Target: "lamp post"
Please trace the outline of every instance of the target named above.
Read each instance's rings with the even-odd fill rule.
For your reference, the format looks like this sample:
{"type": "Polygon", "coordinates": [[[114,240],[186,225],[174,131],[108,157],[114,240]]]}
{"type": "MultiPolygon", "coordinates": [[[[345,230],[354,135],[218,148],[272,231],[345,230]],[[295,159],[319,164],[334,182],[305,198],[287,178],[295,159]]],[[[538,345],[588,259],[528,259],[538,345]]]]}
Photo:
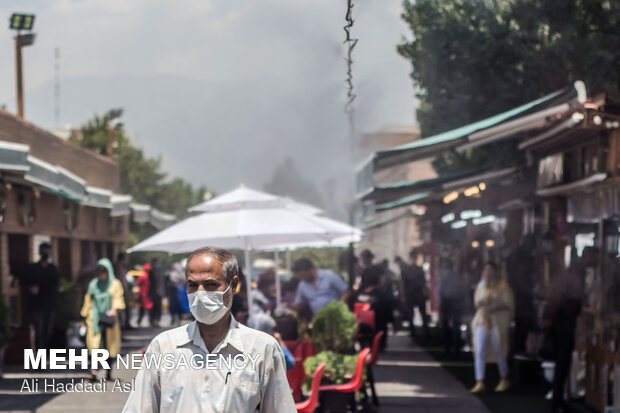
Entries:
{"type": "Polygon", "coordinates": [[[21,34],[21,30],[31,31],[33,27],[35,16],[31,14],[24,14],[14,13],[10,18],[10,23],[9,28],[18,32],[15,38],[16,62],[16,87],[17,109],[17,118],[24,119],[23,96],[22,58],[22,47],[33,45],[36,35],[37,34],[31,33],[21,34]]]}
{"type": "Polygon", "coordinates": [[[118,131],[122,129],[123,123],[118,120],[122,115],[124,109],[113,109],[108,112],[107,119],[108,135],[107,150],[107,154],[109,158],[113,159],[113,149],[114,131],[118,131]]]}

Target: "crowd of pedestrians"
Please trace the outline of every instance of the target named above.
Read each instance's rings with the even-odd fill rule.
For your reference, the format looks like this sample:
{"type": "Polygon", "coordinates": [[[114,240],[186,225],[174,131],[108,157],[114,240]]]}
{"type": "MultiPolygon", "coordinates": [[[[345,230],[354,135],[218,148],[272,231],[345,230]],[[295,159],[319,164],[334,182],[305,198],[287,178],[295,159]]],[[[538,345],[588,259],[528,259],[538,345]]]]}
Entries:
{"type": "MultiPolygon", "coordinates": [[[[247,302],[245,275],[239,270],[239,281],[232,299],[231,312],[237,320],[275,336],[285,355],[287,368],[293,368],[294,360],[286,347],[282,332],[296,329],[297,321],[307,322],[328,303],[335,300],[345,301],[352,310],[356,303],[368,303],[374,312],[374,331],[384,331],[379,347],[384,350],[388,345],[390,324],[395,330],[408,325],[410,336],[422,344],[431,338],[431,320],[428,313],[431,294],[435,294],[439,327],[446,357],[457,358],[471,345],[476,383],[471,393],[486,392],[486,364],[496,362],[500,379],[495,388],[496,393],[510,389],[509,367],[515,355],[533,354],[529,344],[532,333],[545,336],[542,345],[553,348],[545,357],[555,362],[553,386],[553,411],[562,411],[565,384],[570,368],[577,319],[582,307],[581,297],[587,269],[597,265],[598,249],[590,247],[564,272],[555,277],[542,318],[538,317],[534,302],[535,279],[534,238],[526,238],[499,262],[488,260],[481,267],[475,262],[454,262],[453,257],[443,256],[438,259],[438,276],[434,291],[430,289],[428,270],[423,264],[428,259],[419,248],[412,249],[406,260],[399,256],[393,258],[397,272],[392,271],[387,258],[375,264],[375,255],[368,249],[361,251],[359,261],[355,259],[352,288],[335,271],[317,267],[311,259],[301,258],[294,263],[291,274],[282,279],[280,308],[276,298],[276,278],[281,276],[274,268],[260,273],[256,280],[251,302],[247,302]],[[295,315],[294,324],[278,325],[289,322],[291,313],[295,315]],[[422,325],[421,334],[416,327],[415,318],[422,325]]],[[[125,254],[119,252],[114,263],[107,258],[89,259],[77,278],[86,345],[89,349],[106,348],[112,358],[120,352],[122,331],[143,326],[145,317],[149,327],[160,327],[165,301],[173,326],[190,317],[185,269],[181,263],[174,263],[167,272],[156,258],[128,272],[125,254]],[[137,308],[137,316],[132,325],[132,308],[137,308]]],[[[50,261],[51,245],[44,243],[39,246],[40,259],[30,265],[23,281],[31,323],[35,333],[35,348],[49,349],[60,278],[57,267],[50,261]]],[[[95,380],[97,372],[93,370],[90,375],[95,380]]]]}

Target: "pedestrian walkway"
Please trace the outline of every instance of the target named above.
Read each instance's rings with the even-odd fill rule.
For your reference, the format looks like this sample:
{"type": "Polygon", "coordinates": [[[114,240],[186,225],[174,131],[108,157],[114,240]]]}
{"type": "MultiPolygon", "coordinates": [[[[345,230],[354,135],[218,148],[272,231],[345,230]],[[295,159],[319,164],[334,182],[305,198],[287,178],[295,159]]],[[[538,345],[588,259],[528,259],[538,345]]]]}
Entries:
{"type": "MultiPolygon", "coordinates": [[[[45,392],[43,388],[46,379],[57,384],[65,384],[73,381],[78,382],[89,377],[89,370],[36,370],[28,371],[18,366],[6,366],[4,377],[0,382],[0,412],[28,413],[81,412],[105,413],[120,412],[128,395],[127,393],[113,392],[109,391],[113,384],[108,384],[108,391],[97,393],[63,393],[45,392]],[[38,391],[21,391],[24,381],[38,380],[39,386],[38,391]]],[[[122,352],[127,353],[136,352],[147,345],[154,336],[165,329],[139,328],[123,333],[122,352]]],[[[113,370],[112,377],[128,383],[133,377],[135,372],[128,370],[113,370]]],[[[106,375],[101,370],[98,377],[102,378],[106,375]]]]}
{"type": "MultiPolygon", "coordinates": [[[[380,355],[378,363],[375,367],[376,387],[380,403],[377,413],[439,413],[450,412],[489,413],[478,398],[471,396],[465,387],[418,346],[411,343],[409,337],[404,335],[390,336],[388,350],[380,355]]],[[[88,377],[86,371],[39,372],[26,372],[13,365],[7,373],[7,378],[0,382],[0,411],[4,412],[8,411],[24,413],[74,413],[87,411],[94,413],[110,413],[121,412],[129,393],[109,391],[112,384],[108,384],[108,391],[100,393],[25,394],[18,392],[24,378],[58,377],[61,382],[88,377]]],[[[140,328],[124,333],[123,352],[137,351],[146,345],[159,330],[140,328]]],[[[130,382],[136,372],[131,370],[113,370],[113,379],[118,379],[122,382],[130,382]]]]}
{"type": "Polygon", "coordinates": [[[411,343],[409,336],[405,333],[389,336],[389,343],[386,352],[381,354],[375,370],[375,375],[377,383],[376,388],[380,403],[379,413],[403,413],[407,412],[426,413],[445,413],[450,412],[489,413],[479,399],[471,395],[467,389],[419,346],[411,343]]]}

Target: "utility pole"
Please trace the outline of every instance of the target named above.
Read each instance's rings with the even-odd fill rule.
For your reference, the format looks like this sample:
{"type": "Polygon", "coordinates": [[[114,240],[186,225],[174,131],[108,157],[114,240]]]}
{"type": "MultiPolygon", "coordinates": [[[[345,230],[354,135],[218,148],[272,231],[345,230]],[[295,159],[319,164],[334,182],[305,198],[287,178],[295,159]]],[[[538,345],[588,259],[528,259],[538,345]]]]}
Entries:
{"type": "Polygon", "coordinates": [[[21,35],[19,29],[15,38],[16,67],[16,86],[17,108],[17,114],[18,118],[22,119],[24,118],[23,101],[23,88],[22,65],[22,54],[21,35]]]}
{"type": "MultiPolygon", "coordinates": [[[[347,53],[345,59],[347,66],[346,78],[345,82],[347,89],[347,101],[345,107],[345,111],[348,116],[350,132],[350,154],[351,168],[355,161],[356,145],[355,132],[354,109],[353,103],[356,97],[354,91],[352,65],[353,65],[352,54],[358,40],[351,37],[351,29],[354,23],[352,14],[354,5],[352,0],[347,0],[347,8],[345,17],[346,23],[344,27],[345,34],[345,38],[344,42],[347,47],[347,53]]],[[[354,249],[354,244],[351,242],[348,249],[348,268],[349,288],[353,290],[356,274],[355,275],[354,249]]],[[[353,189],[351,196],[351,201],[348,206],[349,220],[349,224],[355,226],[355,185],[353,189]]]]}
{"type": "Polygon", "coordinates": [[[23,81],[22,60],[22,48],[33,44],[36,36],[34,33],[21,34],[21,30],[31,31],[33,27],[35,16],[31,14],[24,14],[14,13],[10,19],[10,24],[9,28],[17,32],[15,39],[16,69],[16,87],[17,109],[17,118],[24,119],[23,81]]]}

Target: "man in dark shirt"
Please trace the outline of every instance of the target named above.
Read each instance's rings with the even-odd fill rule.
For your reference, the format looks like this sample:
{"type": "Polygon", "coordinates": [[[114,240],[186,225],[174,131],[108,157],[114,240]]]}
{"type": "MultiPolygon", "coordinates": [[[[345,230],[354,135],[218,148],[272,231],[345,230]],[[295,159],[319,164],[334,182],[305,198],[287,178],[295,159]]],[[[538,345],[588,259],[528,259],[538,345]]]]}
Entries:
{"type": "Polygon", "coordinates": [[[534,237],[530,235],[524,238],[522,242],[506,259],[506,269],[510,286],[513,290],[515,303],[515,325],[512,351],[517,354],[525,352],[527,336],[534,326],[535,322],[535,310],[533,296],[534,285],[533,278],[535,269],[533,252],[535,243],[534,237]]]}
{"type": "Polygon", "coordinates": [[[545,326],[550,329],[553,338],[555,362],[554,376],[552,385],[553,393],[551,408],[553,413],[564,412],[564,385],[570,371],[571,358],[574,347],[575,336],[577,320],[581,311],[585,277],[588,268],[597,268],[599,260],[599,249],[595,247],[585,247],[580,260],[574,264],[562,275],[555,280],[551,289],[551,295],[544,314],[545,326]]]}
{"type": "Polygon", "coordinates": [[[398,263],[401,270],[401,286],[402,300],[405,306],[407,316],[411,326],[410,331],[411,337],[415,337],[415,329],[413,319],[415,308],[417,307],[421,317],[425,333],[425,337],[428,339],[429,335],[428,316],[426,310],[426,301],[429,295],[424,270],[417,263],[419,252],[416,248],[410,253],[410,263],[408,264],[401,259],[398,263]]]}
{"type": "Polygon", "coordinates": [[[54,314],[59,278],[58,271],[55,265],[49,262],[51,247],[48,243],[44,243],[39,246],[40,261],[33,263],[29,266],[26,282],[28,296],[28,304],[31,322],[35,330],[35,345],[37,349],[46,349],[48,345],[53,331],[54,319],[54,314]]]}

